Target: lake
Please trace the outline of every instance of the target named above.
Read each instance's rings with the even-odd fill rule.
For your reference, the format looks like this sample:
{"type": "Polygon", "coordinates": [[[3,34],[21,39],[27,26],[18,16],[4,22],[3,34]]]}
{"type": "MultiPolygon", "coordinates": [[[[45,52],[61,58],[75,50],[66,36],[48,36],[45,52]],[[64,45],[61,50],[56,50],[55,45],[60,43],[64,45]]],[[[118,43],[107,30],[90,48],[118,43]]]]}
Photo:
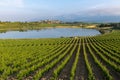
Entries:
{"type": "Polygon", "coordinates": [[[35,30],[19,31],[8,31],[4,33],[0,33],[0,39],[12,39],[27,38],[54,38],[67,37],[82,36],[95,36],[101,34],[98,30],[93,29],[89,29],[77,28],[51,28],[47,29],[35,30]]]}

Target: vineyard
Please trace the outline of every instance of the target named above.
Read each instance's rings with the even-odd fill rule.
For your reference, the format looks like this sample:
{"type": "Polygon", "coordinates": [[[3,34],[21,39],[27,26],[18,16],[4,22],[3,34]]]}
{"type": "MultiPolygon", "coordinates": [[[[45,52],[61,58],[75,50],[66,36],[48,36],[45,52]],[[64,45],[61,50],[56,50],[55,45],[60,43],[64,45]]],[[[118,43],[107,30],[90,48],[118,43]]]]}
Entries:
{"type": "Polygon", "coordinates": [[[106,34],[93,37],[89,37],[69,38],[64,38],[44,39],[1,39],[0,42],[0,80],[120,80],[120,31],[113,31],[113,32],[106,34]]]}

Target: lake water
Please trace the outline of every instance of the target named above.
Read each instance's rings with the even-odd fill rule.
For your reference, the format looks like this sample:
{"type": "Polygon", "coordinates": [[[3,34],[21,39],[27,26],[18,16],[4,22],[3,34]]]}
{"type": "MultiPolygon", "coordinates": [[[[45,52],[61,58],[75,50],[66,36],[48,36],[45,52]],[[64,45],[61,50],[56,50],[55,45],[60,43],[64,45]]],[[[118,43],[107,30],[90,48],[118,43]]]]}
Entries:
{"type": "Polygon", "coordinates": [[[4,33],[0,33],[0,39],[7,39],[5,38],[9,39],[22,38],[52,38],[67,37],[82,36],[95,36],[101,34],[100,32],[94,29],[90,29],[76,28],[49,28],[51,29],[47,29],[35,30],[30,30],[22,32],[20,31],[9,31],[4,33]]]}

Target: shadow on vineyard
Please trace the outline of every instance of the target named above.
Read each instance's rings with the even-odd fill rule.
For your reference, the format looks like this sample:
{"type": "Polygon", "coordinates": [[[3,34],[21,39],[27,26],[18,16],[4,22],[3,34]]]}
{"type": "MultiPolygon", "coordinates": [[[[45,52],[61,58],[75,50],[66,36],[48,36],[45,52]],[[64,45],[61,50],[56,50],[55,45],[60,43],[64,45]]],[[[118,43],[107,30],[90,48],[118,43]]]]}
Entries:
{"type": "Polygon", "coordinates": [[[86,37],[68,38],[64,38],[44,39],[1,39],[0,42],[0,80],[119,80],[120,78],[120,32],[119,30],[115,30],[110,33],[92,37],[86,37]]]}

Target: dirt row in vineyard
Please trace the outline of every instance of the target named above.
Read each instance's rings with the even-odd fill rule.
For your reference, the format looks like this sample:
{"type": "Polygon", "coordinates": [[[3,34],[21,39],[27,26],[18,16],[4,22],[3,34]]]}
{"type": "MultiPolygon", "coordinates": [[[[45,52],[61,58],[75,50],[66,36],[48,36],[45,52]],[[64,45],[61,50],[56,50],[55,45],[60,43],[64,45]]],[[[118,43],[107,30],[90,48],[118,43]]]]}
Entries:
{"type": "MultiPolygon", "coordinates": [[[[89,63],[91,64],[92,70],[94,74],[96,80],[104,80],[104,76],[102,71],[101,70],[96,64],[91,54],[90,53],[89,49],[88,49],[87,45],[85,45],[86,51],[88,58],[89,63]]],[[[95,51],[93,50],[92,50],[93,52],[95,51]]]]}
{"type": "Polygon", "coordinates": [[[87,74],[87,69],[85,63],[83,51],[83,41],[81,39],[80,48],[80,53],[78,62],[76,70],[75,80],[86,80],[88,75],[87,74]]]}
{"type": "Polygon", "coordinates": [[[74,62],[77,51],[78,45],[73,53],[72,57],[70,59],[66,65],[62,70],[59,75],[58,79],[69,80],[70,78],[70,73],[72,66],[74,62]]]}
{"type": "MultiPolygon", "coordinates": [[[[77,51],[77,48],[76,48],[72,56],[75,56],[73,57],[71,57],[71,58],[64,68],[60,73],[58,77],[58,79],[60,79],[69,80],[70,72],[70,68],[71,70],[72,64],[70,64],[74,62],[72,61],[76,58],[75,57],[77,51]],[[63,73],[64,73],[64,74],[63,75],[63,73]]],[[[41,79],[42,80],[48,80],[54,78],[53,73],[54,71],[61,63],[70,53],[74,46],[75,45],[73,45],[69,51],[68,52],[66,56],[63,57],[65,58],[60,61],[58,62],[60,63],[58,63],[52,68],[47,72],[45,73],[41,79]]],[[[62,52],[61,54],[65,52],[66,51],[62,52]]],[[[75,44],[77,42],[73,43],[75,44]]],[[[57,59],[57,58],[56,57],[56,59],[57,59]]]]}
{"type": "MultiPolygon", "coordinates": [[[[120,80],[120,73],[116,72],[113,68],[108,65],[107,64],[106,62],[101,59],[103,58],[99,58],[101,57],[97,54],[96,55],[97,52],[93,50],[95,49],[91,49],[95,52],[94,53],[99,61],[104,65],[102,66],[104,66],[108,69],[110,74],[113,78],[113,80],[120,80]]],[[[98,51],[100,51],[99,48],[98,51]]],[[[92,47],[91,46],[91,48],[92,48],[92,47]]],[[[101,54],[102,54],[102,53],[101,52],[101,54]]]]}
{"type": "MultiPolygon", "coordinates": [[[[86,65],[85,64],[83,52],[83,48],[82,41],[80,42],[81,41],[77,42],[80,44],[80,49],[81,47],[80,52],[79,58],[76,70],[76,74],[75,72],[76,76],[75,74],[75,80],[87,80],[87,75],[88,77],[87,72],[86,65]]],[[[72,56],[69,61],[60,73],[58,79],[59,80],[70,80],[70,72],[72,68],[73,64],[75,60],[75,58],[77,51],[79,45],[78,44],[72,56]]]]}

